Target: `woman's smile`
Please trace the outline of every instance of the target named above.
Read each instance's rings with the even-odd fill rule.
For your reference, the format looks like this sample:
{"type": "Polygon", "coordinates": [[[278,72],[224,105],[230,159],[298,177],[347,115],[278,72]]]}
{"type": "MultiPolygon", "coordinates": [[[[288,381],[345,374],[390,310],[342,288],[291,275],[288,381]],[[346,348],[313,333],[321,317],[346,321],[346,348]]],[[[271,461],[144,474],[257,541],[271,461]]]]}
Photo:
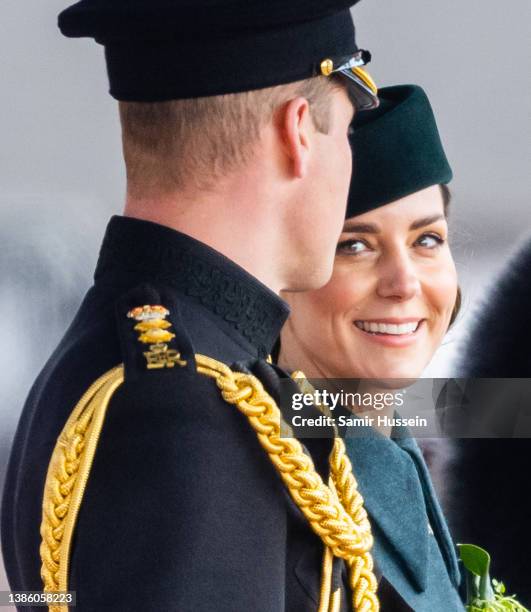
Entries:
{"type": "Polygon", "coordinates": [[[358,333],[362,333],[367,340],[386,346],[399,348],[411,346],[419,339],[425,319],[419,318],[386,318],[384,319],[358,320],[354,321],[354,325],[358,333]]]}

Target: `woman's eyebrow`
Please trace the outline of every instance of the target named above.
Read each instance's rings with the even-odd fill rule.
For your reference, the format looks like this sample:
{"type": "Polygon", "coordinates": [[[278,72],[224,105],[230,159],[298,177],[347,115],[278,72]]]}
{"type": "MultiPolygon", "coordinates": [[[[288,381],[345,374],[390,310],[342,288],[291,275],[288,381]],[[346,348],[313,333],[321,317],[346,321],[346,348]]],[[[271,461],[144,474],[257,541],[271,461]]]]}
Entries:
{"type": "MultiPolygon", "coordinates": [[[[377,225],[372,223],[359,223],[347,220],[344,225],[343,232],[361,233],[378,234],[381,230],[377,225]]],[[[433,223],[437,221],[445,219],[444,214],[436,214],[431,216],[418,219],[410,225],[409,230],[415,230],[433,223]]]]}
{"type": "Polygon", "coordinates": [[[424,227],[445,218],[443,214],[437,214],[427,217],[421,218],[415,221],[410,225],[409,230],[415,230],[424,227]]]}
{"type": "Polygon", "coordinates": [[[379,228],[375,225],[370,223],[358,223],[350,221],[346,221],[343,228],[344,232],[369,233],[375,234],[380,232],[379,228]]]}

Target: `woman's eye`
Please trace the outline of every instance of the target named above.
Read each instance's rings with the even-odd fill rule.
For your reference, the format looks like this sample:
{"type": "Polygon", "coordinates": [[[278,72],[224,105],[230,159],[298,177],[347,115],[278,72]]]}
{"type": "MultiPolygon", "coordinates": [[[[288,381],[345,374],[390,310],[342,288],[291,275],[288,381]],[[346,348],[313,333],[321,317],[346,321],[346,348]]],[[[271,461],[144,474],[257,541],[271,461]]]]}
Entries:
{"type": "Polygon", "coordinates": [[[415,246],[420,246],[424,248],[432,249],[436,248],[444,243],[444,241],[441,237],[436,234],[427,233],[418,238],[416,242],[415,241],[415,246]]]}
{"type": "Polygon", "coordinates": [[[340,242],[337,246],[336,252],[346,254],[358,254],[369,249],[366,243],[360,240],[347,240],[340,242]]]}

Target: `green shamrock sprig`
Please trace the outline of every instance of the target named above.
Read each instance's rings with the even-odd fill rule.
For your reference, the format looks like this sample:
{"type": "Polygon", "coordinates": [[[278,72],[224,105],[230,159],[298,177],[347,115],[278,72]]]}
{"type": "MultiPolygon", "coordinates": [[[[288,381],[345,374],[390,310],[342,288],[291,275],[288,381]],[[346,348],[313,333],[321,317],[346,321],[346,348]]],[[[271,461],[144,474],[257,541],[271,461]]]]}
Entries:
{"type": "Polygon", "coordinates": [[[470,544],[458,544],[461,559],[466,571],[467,600],[466,607],[467,612],[531,612],[516,600],[514,595],[510,596],[505,595],[507,587],[501,582],[490,578],[490,556],[488,552],[478,546],[470,544]]]}

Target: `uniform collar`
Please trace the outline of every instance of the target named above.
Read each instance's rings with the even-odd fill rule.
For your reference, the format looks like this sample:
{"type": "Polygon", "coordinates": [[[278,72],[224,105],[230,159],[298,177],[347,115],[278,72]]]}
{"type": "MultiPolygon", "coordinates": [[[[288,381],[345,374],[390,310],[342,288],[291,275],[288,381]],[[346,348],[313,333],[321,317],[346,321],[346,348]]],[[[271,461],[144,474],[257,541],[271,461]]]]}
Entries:
{"type": "Polygon", "coordinates": [[[249,342],[264,356],[270,352],[289,313],[289,309],[285,302],[258,280],[225,256],[201,242],[187,235],[165,226],[146,221],[125,217],[113,216],[108,224],[95,273],[95,282],[125,288],[143,282],[163,282],[207,309],[249,342]]]}

